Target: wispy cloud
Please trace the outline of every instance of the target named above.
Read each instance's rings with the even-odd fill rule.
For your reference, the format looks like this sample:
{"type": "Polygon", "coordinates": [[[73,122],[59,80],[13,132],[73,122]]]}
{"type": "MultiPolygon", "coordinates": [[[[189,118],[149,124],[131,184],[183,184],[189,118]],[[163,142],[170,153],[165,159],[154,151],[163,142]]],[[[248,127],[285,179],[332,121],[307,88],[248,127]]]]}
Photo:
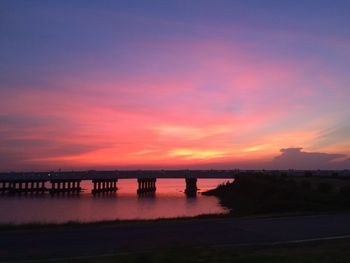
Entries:
{"type": "MultiPolygon", "coordinates": [[[[333,4],[334,13],[320,3],[316,8],[320,13],[312,11],[312,20],[307,10],[315,10],[315,6],[302,3],[274,4],[260,12],[260,3],[227,2],[217,5],[205,1],[199,4],[190,3],[187,11],[169,2],[164,2],[156,9],[148,5],[135,6],[116,1],[106,4],[94,3],[84,11],[74,4],[52,3],[42,6],[20,5],[10,2],[3,4],[2,31],[0,71],[0,167],[24,169],[39,167],[47,168],[60,166],[77,167],[132,165],[182,165],[221,162],[227,165],[233,163],[261,163],[273,158],[281,148],[293,148],[301,145],[308,150],[296,152],[291,150],[282,153],[281,162],[289,158],[305,157],[316,166],[308,151],[350,154],[349,101],[350,96],[348,14],[342,3],[333,4]],[[294,5],[287,13],[284,5],[294,5]]],[[[325,161],[324,167],[332,166],[331,162],[325,161]]]]}

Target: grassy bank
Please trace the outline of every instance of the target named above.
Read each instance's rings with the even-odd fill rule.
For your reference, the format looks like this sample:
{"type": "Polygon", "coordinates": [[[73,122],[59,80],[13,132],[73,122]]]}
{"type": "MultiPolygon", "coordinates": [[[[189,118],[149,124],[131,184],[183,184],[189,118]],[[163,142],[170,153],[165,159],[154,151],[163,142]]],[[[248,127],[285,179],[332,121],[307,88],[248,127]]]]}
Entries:
{"type": "MultiPolygon", "coordinates": [[[[74,262],[99,263],[123,262],[127,263],[146,262],[166,262],[170,263],[174,262],[198,262],[207,263],[216,262],[255,263],[292,263],[296,262],[301,263],[344,263],[350,262],[350,240],[346,240],[320,241],[316,242],[282,245],[254,246],[237,247],[231,246],[212,248],[205,247],[201,248],[184,248],[168,250],[152,251],[94,258],[79,260],[74,260],[74,262]]],[[[73,261],[66,260],[73,263],[73,261]]]]}
{"type": "Polygon", "coordinates": [[[232,216],[228,214],[204,214],[192,217],[184,217],[168,218],[146,219],[124,220],[108,220],[92,222],[87,222],[71,221],[64,223],[36,223],[14,224],[0,224],[0,231],[12,230],[31,229],[50,229],[55,228],[55,229],[71,227],[75,228],[80,227],[94,227],[99,226],[103,227],[108,226],[136,224],[144,224],[156,222],[161,222],[165,223],[168,222],[181,221],[198,220],[196,219],[225,218],[232,216]]]}
{"type": "Polygon", "coordinates": [[[231,213],[236,216],[265,214],[288,213],[321,212],[350,211],[350,180],[330,178],[289,177],[281,175],[271,175],[267,176],[259,175],[252,175],[239,177],[232,183],[228,183],[221,185],[215,189],[208,191],[202,194],[209,195],[213,195],[219,197],[222,205],[231,209],[231,213]]]}

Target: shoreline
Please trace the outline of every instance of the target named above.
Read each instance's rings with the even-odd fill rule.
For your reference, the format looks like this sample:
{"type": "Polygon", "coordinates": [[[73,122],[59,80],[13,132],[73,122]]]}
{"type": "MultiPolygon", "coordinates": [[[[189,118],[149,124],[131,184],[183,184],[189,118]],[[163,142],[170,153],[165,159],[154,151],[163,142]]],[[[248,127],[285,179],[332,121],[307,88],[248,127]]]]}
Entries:
{"type": "Polygon", "coordinates": [[[135,225],[152,224],[157,222],[162,223],[183,222],[187,222],[200,220],[237,219],[245,219],[249,220],[254,219],[270,219],[285,218],[319,216],[324,216],[344,214],[350,214],[350,210],[346,210],[344,211],[338,211],[320,212],[312,211],[308,212],[304,211],[284,213],[272,213],[249,215],[235,215],[232,213],[204,214],[195,216],[167,218],[145,219],[116,220],[107,220],[88,222],[71,221],[59,223],[28,223],[18,224],[14,223],[4,224],[0,224],[0,231],[23,230],[41,230],[50,229],[73,228],[105,227],[112,226],[119,226],[135,225]]]}
{"type": "Polygon", "coordinates": [[[228,213],[206,214],[199,215],[195,216],[184,216],[168,218],[143,219],[129,219],[123,220],[119,219],[113,220],[106,220],[86,222],[76,221],[70,221],[59,223],[42,223],[38,222],[28,223],[8,223],[0,224],[0,231],[4,230],[37,229],[53,228],[76,227],[87,227],[92,226],[90,227],[100,226],[137,224],[142,224],[158,222],[188,221],[192,220],[203,219],[207,219],[232,218],[232,214],[231,216],[229,211],[228,213]]]}

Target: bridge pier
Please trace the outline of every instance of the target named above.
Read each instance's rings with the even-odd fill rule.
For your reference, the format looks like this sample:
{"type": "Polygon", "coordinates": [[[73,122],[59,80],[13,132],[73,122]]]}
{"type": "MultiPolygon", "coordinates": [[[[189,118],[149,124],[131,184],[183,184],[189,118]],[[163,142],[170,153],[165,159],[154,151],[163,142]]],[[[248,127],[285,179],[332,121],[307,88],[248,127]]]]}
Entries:
{"type": "Polygon", "coordinates": [[[155,192],[156,190],[156,178],[138,178],[138,188],[137,193],[141,194],[142,193],[151,192],[155,192]]]}
{"type": "Polygon", "coordinates": [[[46,180],[41,180],[35,181],[29,180],[31,181],[23,180],[17,180],[13,181],[1,181],[0,184],[0,192],[3,193],[29,193],[27,192],[36,193],[43,193],[47,191],[47,189],[45,185],[46,180]]]}
{"type": "Polygon", "coordinates": [[[185,194],[192,196],[192,195],[196,195],[198,189],[197,186],[197,178],[188,178],[184,179],[186,180],[186,185],[185,194]]]}
{"type": "Polygon", "coordinates": [[[5,193],[9,193],[9,192],[11,188],[11,184],[13,183],[6,181],[1,181],[0,184],[0,193],[4,194],[5,193]]]}
{"type": "Polygon", "coordinates": [[[96,180],[92,180],[93,185],[92,194],[95,194],[105,192],[116,192],[118,188],[117,187],[117,183],[118,179],[98,179],[96,180]]]}
{"type": "Polygon", "coordinates": [[[51,194],[58,193],[67,193],[65,192],[72,193],[79,193],[81,190],[81,185],[80,187],[81,180],[75,179],[63,179],[61,180],[51,180],[51,187],[50,192],[51,194]]]}

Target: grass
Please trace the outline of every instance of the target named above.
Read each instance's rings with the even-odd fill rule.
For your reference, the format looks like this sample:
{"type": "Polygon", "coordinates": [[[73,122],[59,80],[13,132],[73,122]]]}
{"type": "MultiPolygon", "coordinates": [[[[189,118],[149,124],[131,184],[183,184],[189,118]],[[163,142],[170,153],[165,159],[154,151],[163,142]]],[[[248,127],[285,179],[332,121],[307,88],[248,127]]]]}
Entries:
{"type": "Polygon", "coordinates": [[[135,253],[117,255],[113,256],[99,257],[89,259],[73,260],[66,260],[66,262],[95,263],[104,263],[121,262],[130,263],[165,262],[169,263],[182,262],[198,262],[207,263],[216,262],[255,263],[292,263],[296,262],[301,263],[346,263],[350,262],[350,239],[343,240],[321,241],[295,244],[281,245],[251,246],[234,246],[216,247],[181,248],[157,251],[150,251],[135,253]]]}
{"type": "Polygon", "coordinates": [[[69,221],[65,223],[39,223],[14,224],[8,223],[10,224],[0,224],[0,231],[12,230],[39,229],[57,229],[71,227],[94,227],[99,226],[103,227],[108,226],[122,225],[137,224],[144,224],[156,222],[165,222],[184,221],[201,219],[220,218],[226,218],[231,216],[228,214],[203,214],[198,216],[190,217],[181,217],[169,218],[147,219],[123,220],[107,220],[103,221],[89,222],[69,221]]]}

